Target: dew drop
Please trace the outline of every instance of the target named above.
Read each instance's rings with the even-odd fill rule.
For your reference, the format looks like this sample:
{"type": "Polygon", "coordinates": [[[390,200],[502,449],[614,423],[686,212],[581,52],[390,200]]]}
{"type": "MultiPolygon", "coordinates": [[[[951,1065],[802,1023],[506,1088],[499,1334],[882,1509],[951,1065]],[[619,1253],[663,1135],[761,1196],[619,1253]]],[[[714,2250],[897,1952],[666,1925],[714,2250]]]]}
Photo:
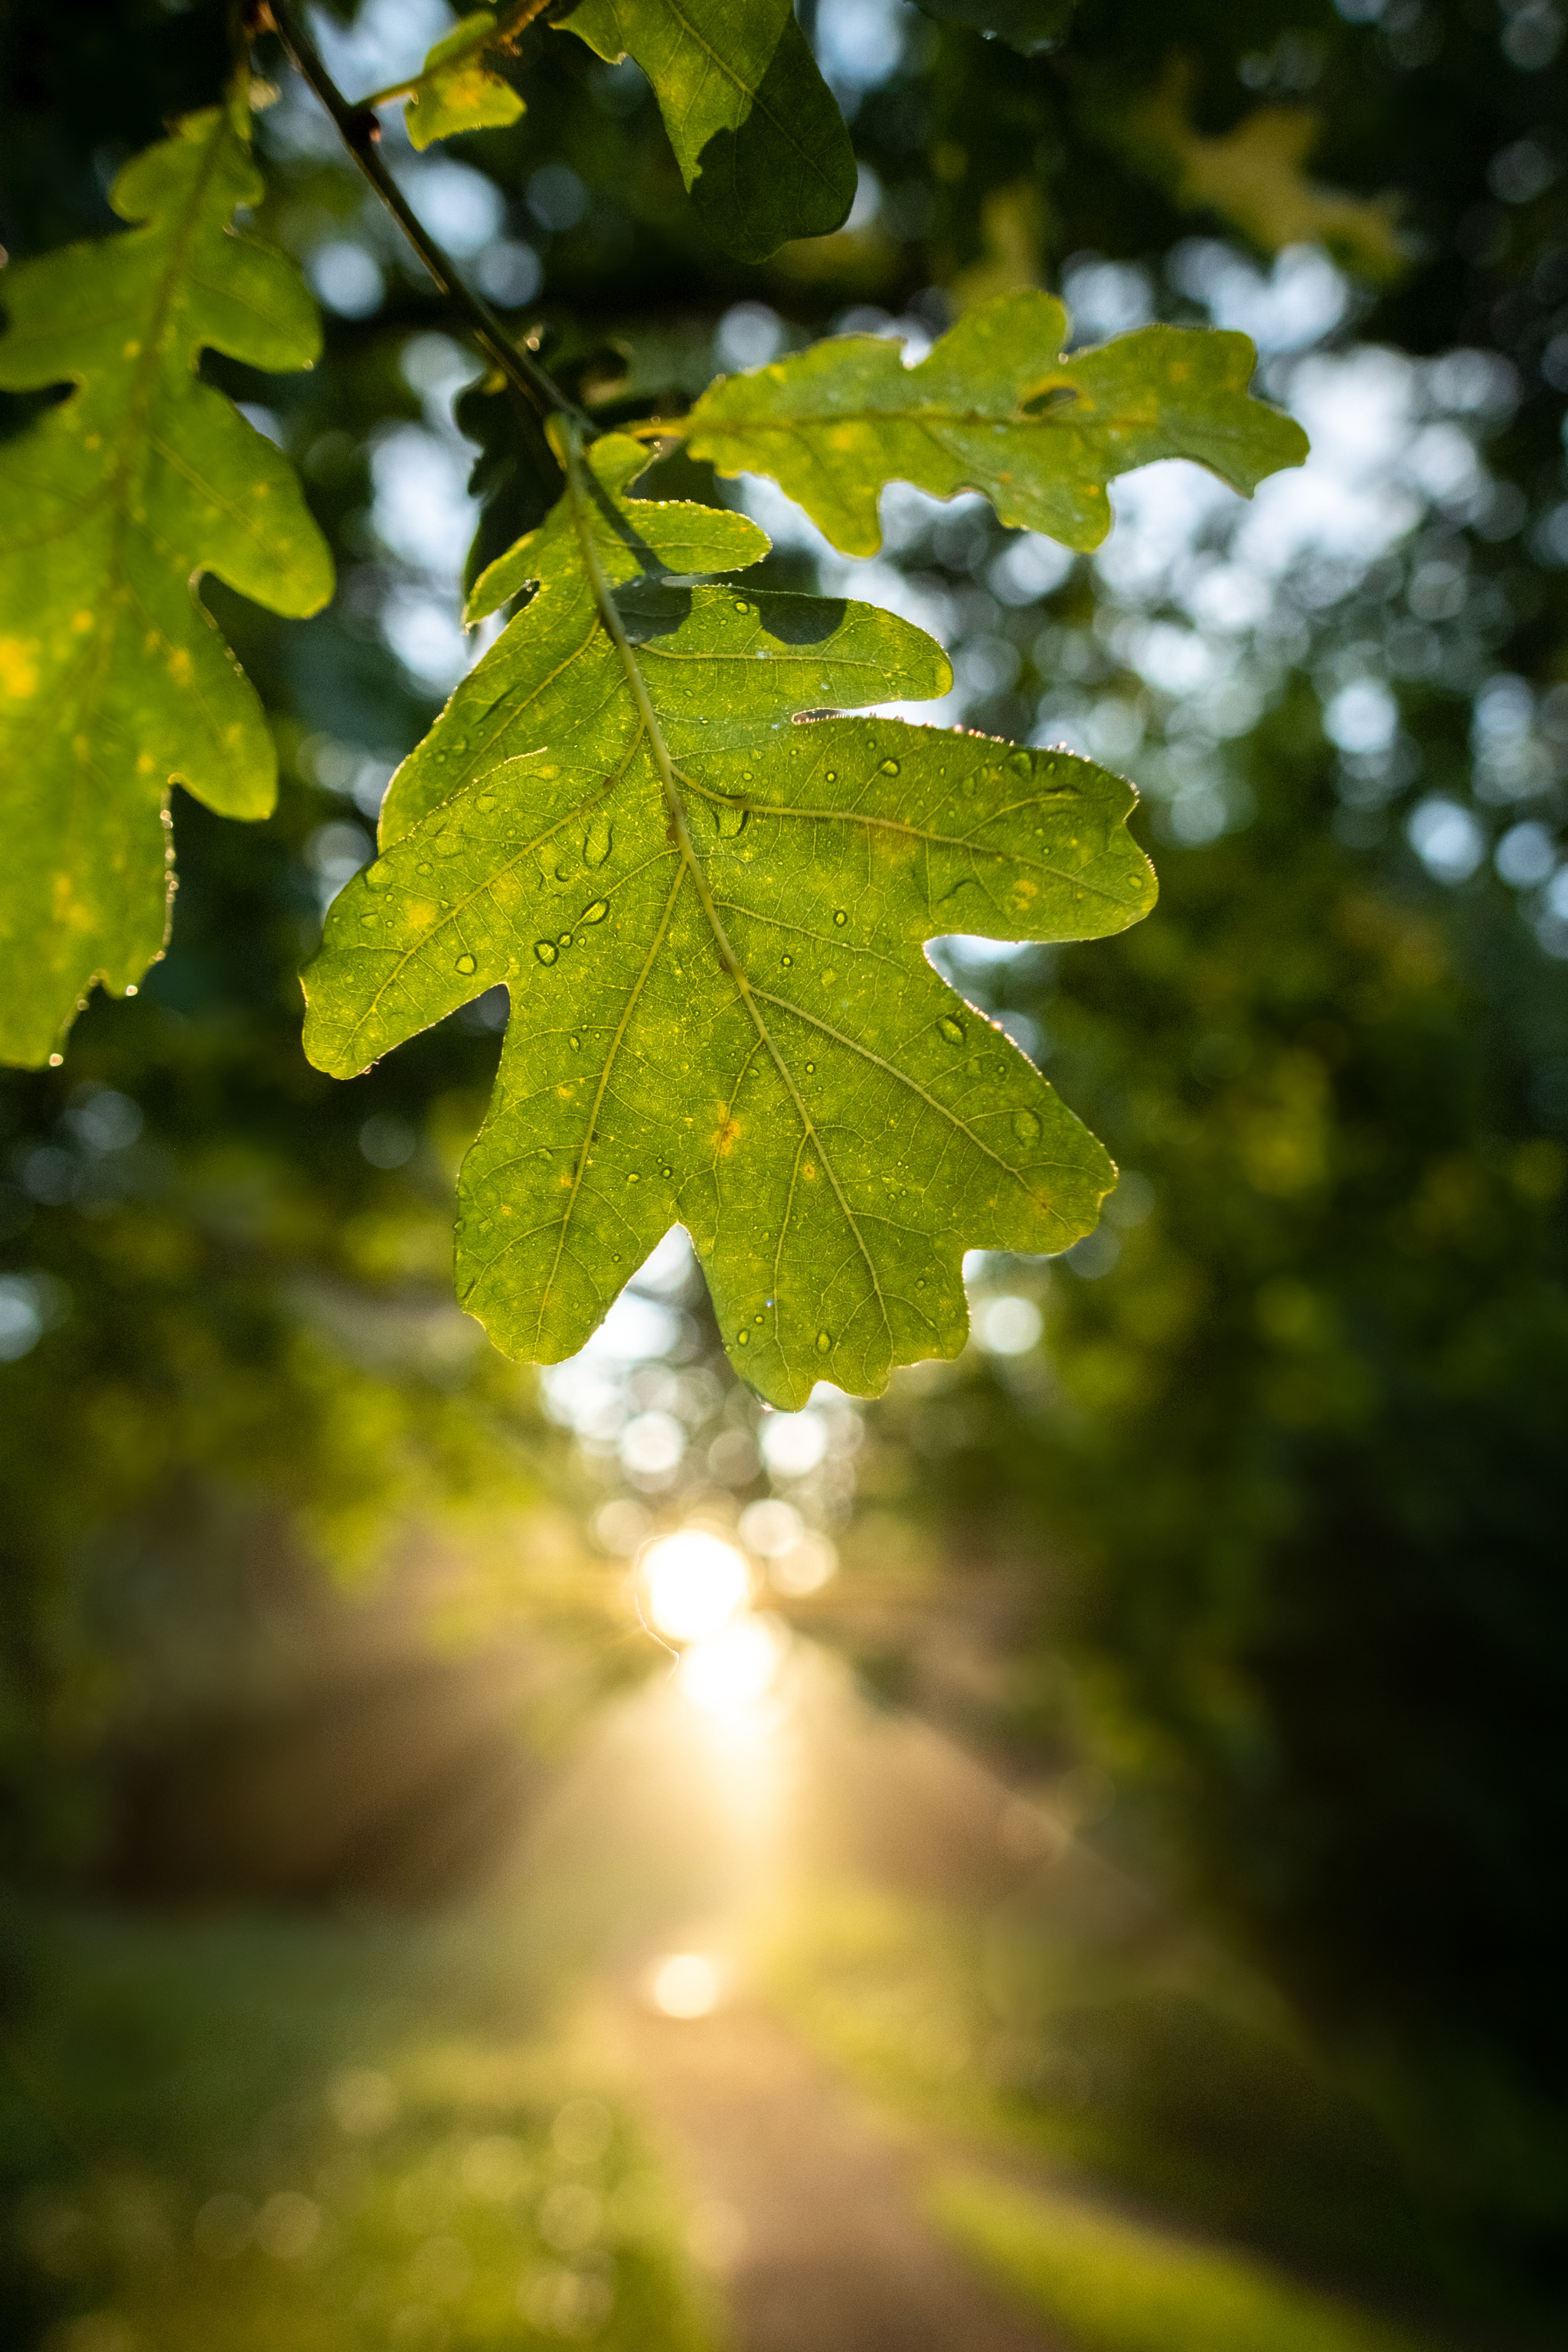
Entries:
{"type": "Polygon", "coordinates": [[[535,943],[534,953],[539,962],[546,966],[552,965],[557,959],[558,951],[555,942],[546,940],[541,940],[535,943]]]}
{"type": "Polygon", "coordinates": [[[764,1317],[762,1312],[758,1312],[754,1317],[754,1323],[758,1325],[763,1324],[764,1317]]]}
{"type": "Polygon", "coordinates": [[[883,759],[880,764],[880,772],[889,775],[897,775],[900,771],[900,762],[897,760],[892,758],[883,759]]]}
{"type": "Polygon", "coordinates": [[[489,814],[496,805],[495,794],[486,793],[477,797],[476,805],[479,812],[489,814]]]}
{"type": "Polygon", "coordinates": [[[432,870],[432,866],[428,860],[416,864],[416,872],[420,875],[428,875],[432,870]]]}
{"type": "Polygon", "coordinates": [[[574,1051],[580,1049],[581,1040],[579,1036],[574,1034],[569,1036],[568,1041],[570,1048],[574,1051]]]}
{"type": "Polygon", "coordinates": [[[749,813],[744,807],[725,803],[720,804],[716,812],[717,831],[721,838],[732,839],[739,835],[746,824],[749,813]]]}
{"type": "Polygon", "coordinates": [[[792,956],[786,954],[782,957],[781,961],[784,967],[788,968],[792,966],[794,960],[792,956]]]}
{"type": "Polygon", "coordinates": [[[926,1286],[926,1277],[919,1277],[916,1281],[915,1286],[917,1290],[922,1290],[926,1286]]]}
{"type": "Polygon", "coordinates": [[[592,925],[600,923],[605,919],[609,911],[609,902],[605,899],[601,898],[594,901],[584,909],[580,919],[582,922],[592,925]]]}
{"type": "Polygon", "coordinates": [[[468,748],[468,739],[464,735],[458,735],[452,739],[450,750],[458,754],[465,754],[468,748]]]}
{"type": "Polygon", "coordinates": [[[584,838],[583,851],[584,860],[589,866],[596,868],[604,864],[609,856],[613,843],[613,829],[608,815],[600,815],[595,819],[584,838]]]}
{"type": "Polygon", "coordinates": [[[837,772],[829,770],[825,772],[825,782],[831,784],[837,781],[837,772]]]}
{"type": "Polygon", "coordinates": [[[366,869],[364,879],[367,888],[379,892],[387,888],[390,881],[390,873],[385,862],[379,859],[366,869]]]}
{"type": "Polygon", "coordinates": [[[816,1066],[814,1061],[807,1061],[804,1066],[807,1075],[814,1074],[816,1066]]]}
{"type": "Polygon", "coordinates": [[[735,599],[733,605],[733,609],[741,613],[746,612],[750,608],[744,600],[735,599]]]}
{"type": "Polygon", "coordinates": [[[962,1043],[964,1032],[962,1024],[951,1016],[942,1016],[940,1020],[938,1025],[942,1034],[950,1043],[956,1045],[962,1043]]]}
{"type": "Polygon", "coordinates": [[[1011,1122],[1014,1134],[1020,1142],[1031,1144],[1037,1140],[1041,1132],[1041,1123],[1035,1112],[1021,1108],[1013,1113],[1011,1122]]]}
{"type": "Polygon", "coordinates": [[[627,1182],[633,1184],[640,1181],[640,1175],[636,1171],[629,1171],[627,1177],[627,1182]]]}
{"type": "Polygon", "coordinates": [[[750,1332],[742,1328],[737,1335],[737,1344],[743,1347],[749,1345],[750,1332]]]}
{"type": "Polygon", "coordinates": [[[476,971],[475,958],[466,952],[456,960],[456,969],[460,974],[470,975],[476,971]]]}
{"type": "Polygon", "coordinates": [[[571,877],[573,869],[568,864],[562,864],[555,866],[554,871],[554,879],[563,882],[571,877]]]}
{"type": "Polygon", "coordinates": [[[825,1355],[830,1351],[833,1344],[831,1334],[826,1329],[822,1329],[816,1334],[816,1344],[817,1353],[825,1355]]]}
{"type": "Polygon", "coordinates": [[[378,927],[381,919],[378,914],[372,912],[362,916],[361,919],[362,927],[378,927]]]}
{"type": "Polygon", "coordinates": [[[847,923],[847,919],[846,910],[835,910],[833,920],[836,926],[842,927],[847,923]]]}
{"type": "Polygon", "coordinates": [[[571,946],[573,935],[570,929],[558,936],[559,945],[563,948],[571,946]]]}

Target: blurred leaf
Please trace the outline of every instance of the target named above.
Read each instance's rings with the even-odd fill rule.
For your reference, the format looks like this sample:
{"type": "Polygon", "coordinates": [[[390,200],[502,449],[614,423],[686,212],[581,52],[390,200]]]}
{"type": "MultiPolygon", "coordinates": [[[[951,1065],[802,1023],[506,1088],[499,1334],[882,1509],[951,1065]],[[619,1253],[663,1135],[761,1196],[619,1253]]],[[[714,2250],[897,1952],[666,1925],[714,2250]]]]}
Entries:
{"type": "Polygon", "coordinates": [[[1083,761],[886,719],[788,721],[813,704],[933,696],[950,681],[942,650],[911,625],[868,605],[718,586],[671,585],[672,575],[748,566],[767,551],[754,524],[717,509],[621,499],[647,457],[628,437],[605,436],[544,526],[482,578],[469,614],[489,612],[531,581],[538,589],[388,788],[379,859],[333,902],[322,952],[306,973],[310,1058],[343,1077],[496,983],[509,987],[513,1009],[490,1116],[461,1174],[458,1296],[508,1352],[552,1362],[577,1351],[644,1258],[677,1220],[690,1231],[733,1362],[771,1402],[799,1407],[822,1377],[859,1394],[881,1390],[894,1363],[961,1349],[968,1328],[960,1264],[966,1245],[1058,1252],[1090,1227],[1114,1173],[1105,1154],[1013,1045],[946,987],[921,951],[925,940],[955,927],[1031,940],[1104,936],[1139,919],[1153,900],[1152,876],[1124,828],[1131,790],[1083,761]]]}
{"type": "Polygon", "coordinates": [[[5,973],[0,1055],[28,1065],[47,1061],[95,978],[117,992],[134,985],[163,946],[172,887],[164,814],[172,780],[225,815],[258,819],[273,806],[277,761],[260,706],[195,593],[204,570],[280,614],[307,615],[331,594],[331,561],[285,457],[195,372],[204,346],[267,370],[309,367],[321,346],[317,313],[292,263],[229,225],[235,207],[260,200],[245,115],[215,110],[188,117],[119,173],[110,199],[130,232],[13,265],[0,282],[11,324],[0,346],[0,387],[20,391],[69,383],[77,388],[0,451],[0,765],[8,812],[0,935],[5,973]]]}
{"type": "Polygon", "coordinates": [[[1398,234],[1399,198],[1393,194],[1363,198],[1324,188],[1307,177],[1302,167],[1321,134],[1322,119],[1316,111],[1292,104],[1258,107],[1222,136],[1205,137],[1191,122],[1194,69],[1191,58],[1171,58],[1157,89],[1130,105],[1121,94],[1104,107],[1108,136],[1164,184],[1180,209],[1215,213],[1268,255],[1297,243],[1321,243],[1348,268],[1380,284],[1402,278],[1410,263],[1398,234]]]}
{"type": "Polygon", "coordinates": [[[915,0],[923,14],[937,21],[949,23],[1001,39],[1006,46],[1026,56],[1037,56],[1058,46],[1066,35],[1078,0],[915,0]]]}
{"type": "Polygon", "coordinates": [[[1041,257],[1048,218],[1047,206],[1037,178],[1031,173],[1006,185],[988,191],[981,202],[981,250],[977,257],[953,275],[948,289],[959,309],[969,310],[998,295],[1037,287],[1041,278],[1041,257]]]}
{"type": "Polygon", "coordinates": [[[437,140],[479,129],[505,127],[519,119],[525,110],[522,100],[506,80],[484,62],[485,50],[497,37],[497,19],[492,10],[479,10],[462,17],[453,30],[431,48],[407,101],[405,120],[411,143],[421,152],[437,140]]]}
{"type": "Polygon", "coordinates": [[[454,404],[455,420],[463,436],[480,446],[467,484],[470,495],[480,501],[479,519],[465,566],[464,587],[470,592],[482,572],[521,536],[536,528],[560,496],[563,478],[533,409],[499,370],[462,390],[454,404]]]}
{"type": "Polygon", "coordinates": [[[854,200],[858,175],[848,133],[787,0],[584,0],[562,23],[610,62],[630,54],[654,88],[682,177],[708,232],[721,247],[743,259],[761,262],[790,238],[826,235],[842,225],[854,200]]]}
{"type": "Polygon", "coordinates": [[[1269,472],[1305,460],[1307,438],[1295,422],[1247,394],[1257,355],[1245,335],[1152,326],[1066,359],[1067,314],[1057,299],[1027,289],[996,297],[966,314],[915,368],[905,369],[897,341],[875,337],[837,337],[753,374],[718,380],[695,405],[684,427],[689,451],[731,476],[746,470],[772,476],[846,554],[871,556],[881,543],[877,504],[883,485],[899,478],[943,499],[968,488],[984,491],[1004,524],[1026,526],[1083,551],[1098,546],[1110,527],[1108,480],[1135,467],[1178,456],[1197,460],[1246,495],[1269,472]]]}

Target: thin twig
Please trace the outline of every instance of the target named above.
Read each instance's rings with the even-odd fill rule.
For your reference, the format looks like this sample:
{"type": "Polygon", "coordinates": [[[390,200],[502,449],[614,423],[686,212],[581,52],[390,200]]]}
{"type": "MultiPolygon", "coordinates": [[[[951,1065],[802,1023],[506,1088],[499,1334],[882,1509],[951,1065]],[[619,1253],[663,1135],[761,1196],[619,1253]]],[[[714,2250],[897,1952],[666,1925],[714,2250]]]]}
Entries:
{"type": "MultiPolygon", "coordinates": [[[[471,46],[481,54],[499,52],[514,53],[522,32],[551,5],[551,0],[519,0],[519,5],[489,33],[471,46]]],[[[356,102],[360,106],[374,109],[412,95],[423,76],[414,76],[379,90],[356,102]]]]}
{"type": "Polygon", "coordinates": [[[355,163],[403,229],[440,290],[465,314],[470,333],[486,355],[542,414],[556,413],[571,418],[592,438],[595,429],[544,369],[510,340],[500,320],[479,296],[464,284],[444,249],[432,238],[401,193],[376,151],[381,127],[368,104],[353,105],[338,89],[310,37],[296,22],[285,0],[266,0],[255,21],[271,24],[292,64],[326,109],[355,163]]]}

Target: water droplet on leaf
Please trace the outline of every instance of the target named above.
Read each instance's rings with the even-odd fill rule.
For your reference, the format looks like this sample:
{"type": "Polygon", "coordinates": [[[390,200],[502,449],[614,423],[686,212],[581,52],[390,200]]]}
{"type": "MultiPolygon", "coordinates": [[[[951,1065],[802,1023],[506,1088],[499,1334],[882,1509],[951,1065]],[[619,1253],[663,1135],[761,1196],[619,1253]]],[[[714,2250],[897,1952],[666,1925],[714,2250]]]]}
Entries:
{"type": "Polygon", "coordinates": [[[962,1043],[964,1033],[962,1024],[951,1016],[942,1016],[938,1024],[941,1034],[950,1043],[955,1045],[962,1043]]]}
{"type": "Polygon", "coordinates": [[[613,830],[609,817],[605,814],[595,818],[585,835],[584,843],[584,858],[590,866],[596,867],[603,865],[609,856],[613,843],[613,830]]]}
{"type": "Polygon", "coordinates": [[[1013,1113],[1011,1123],[1014,1134],[1020,1142],[1029,1144],[1037,1140],[1041,1132],[1041,1122],[1035,1113],[1027,1109],[1020,1108],[1013,1113]]]}
{"type": "Polygon", "coordinates": [[[880,762],[880,772],[889,775],[897,775],[900,771],[900,764],[899,761],[889,757],[880,762]]]}
{"type": "Polygon", "coordinates": [[[816,1334],[816,1344],[817,1353],[826,1354],[830,1351],[833,1344],[831,1334],[826,1329],[822,1329],[816,1334]]]}
{"type": "Polygon", "coordinates": [[[472,955],[466,953],[456,959],[456,968],[458,972],[465,975],[472,974],[476,969],[476,962],[472,955]]]}
{"type": "Polygon", "coordinates": [[[609,911],[609,902],[605,899],[601,898],[594,901],[584,909],[580,919],[582,922],[592,925],[602,922],[606,917],[609,911]]]}
{"type": "Polygon", "coordinates": [[[747,822],[749,812],[743,807],[726,803],[719,805],[716,812],[716,824],[720,838],[731,839],[741,835],[747,822]]]}
{"type": "Polygon", "coordinates": [[[537,960],[543,965],[552,965],[557,959],[558,950],[554,942],[545,940],[541,940],[535,943],[534,951],[537,960]]]}
{"type": "Polygon", "coordinates": [[[846,910],[835,910],[833,920],[836,926],[842,927],[847,923],[847,919],[846,910]]]}

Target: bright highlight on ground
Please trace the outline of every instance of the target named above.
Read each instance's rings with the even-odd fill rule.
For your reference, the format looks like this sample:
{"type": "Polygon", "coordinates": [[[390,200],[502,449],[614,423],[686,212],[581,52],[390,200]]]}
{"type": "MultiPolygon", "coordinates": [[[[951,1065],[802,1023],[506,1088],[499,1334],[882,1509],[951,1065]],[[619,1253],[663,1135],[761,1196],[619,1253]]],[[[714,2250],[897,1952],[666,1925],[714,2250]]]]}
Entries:
{"type": "Polygon", "coordinates": [[[774,1681],[782,1657],[784,1642],[775,1625],[762,1618],[748,1615],[687,1650],[681,1663],[679,1681],[688,1699],[707,1713],[733,1718],[746,1716],[767,1694],[774,1681]]]}
{"type": "Polygon", "coordinates": [[[679,2020],[691,2020],[709,2014],[717,2005],[722,1988],[721,1971],[713,1959],[702,1954],[684,1953],[670,1956],[657,1966],[647,1988],[652,2004],[662,2015],[679,2020]]]}

